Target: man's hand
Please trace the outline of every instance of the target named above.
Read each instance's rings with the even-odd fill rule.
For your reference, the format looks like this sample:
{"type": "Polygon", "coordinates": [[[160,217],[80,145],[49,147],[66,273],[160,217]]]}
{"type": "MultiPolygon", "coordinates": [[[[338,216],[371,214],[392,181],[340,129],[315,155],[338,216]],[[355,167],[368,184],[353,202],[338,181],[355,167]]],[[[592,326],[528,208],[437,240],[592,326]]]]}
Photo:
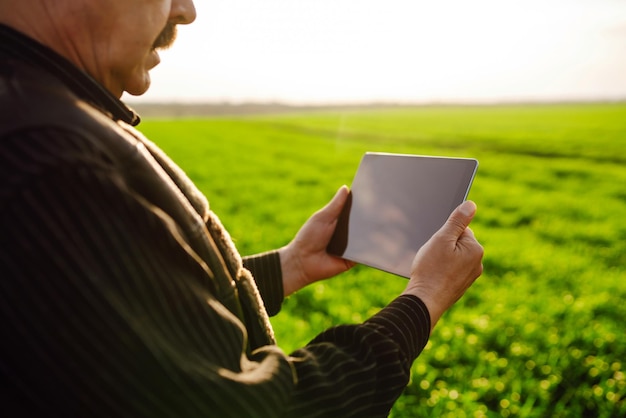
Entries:
{"type": "Polygon", "coordinates": [[[283,277],[284,294],[287,296],[311,283],[334,276],[350,269],[355,263],[340,258],[327,253],[326,248],[332,236],[339,216],[349,194],[347,186],[342,186],[337,192],[331,201],[323,208],[311,216],[288,245],[279,250],[283,277]]]}
{"type": "Polygon", "coordinates": [[[411,278],[404,294],[411,294],[420,297],[428,308],[431,318],[431,329],[435,325],[443,313],[456,302],[483,272],[482,259],[484,251],[482,246],[476,240],[472,231],[468,226],[476,213],[476,205],[468,200],[454,210],[444,225],[418,252],[412,264],[411,278]]]}

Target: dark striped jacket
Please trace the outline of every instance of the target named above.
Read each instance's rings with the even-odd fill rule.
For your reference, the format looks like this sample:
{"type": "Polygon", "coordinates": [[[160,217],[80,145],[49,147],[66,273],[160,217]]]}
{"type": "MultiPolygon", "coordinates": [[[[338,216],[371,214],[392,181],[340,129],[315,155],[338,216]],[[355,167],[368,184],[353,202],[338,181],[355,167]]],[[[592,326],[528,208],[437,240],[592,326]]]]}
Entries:
{"type": "Polygon", "coordinates": [[[301,349],[287,356],[276,346],[266,312],[277,313],[282,301],[280,263],[276,252],[242,260],[228,235],[202,195],[184,174],[155,146],[131,126],[140,122],[135,114],[85,74],[48,49],[6,27],[0,27],[0,393],[3,416],[128,417],[385,417],[409,380],[410,365],[425,345],[430,327],[428,312],[419,298],[401,297],[363,324],[337,326],[322,333],[301,349]]]}

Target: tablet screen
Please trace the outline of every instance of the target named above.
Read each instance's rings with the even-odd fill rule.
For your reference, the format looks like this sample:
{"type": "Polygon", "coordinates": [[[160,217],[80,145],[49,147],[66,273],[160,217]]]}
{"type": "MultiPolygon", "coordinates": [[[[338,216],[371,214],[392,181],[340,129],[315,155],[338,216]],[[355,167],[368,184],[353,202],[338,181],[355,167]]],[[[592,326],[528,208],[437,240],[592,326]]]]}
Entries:
{"type": "Polygon", "coordinates": [[[478,166],[476,159],[380,153],[366,153],[363,157],[351,186],[351,192],[328,248],[330,253],[352,261],[408,278],[413,260],[418,250],[445,222],[453,210],[464,201],[468,193],[478,166]]]}

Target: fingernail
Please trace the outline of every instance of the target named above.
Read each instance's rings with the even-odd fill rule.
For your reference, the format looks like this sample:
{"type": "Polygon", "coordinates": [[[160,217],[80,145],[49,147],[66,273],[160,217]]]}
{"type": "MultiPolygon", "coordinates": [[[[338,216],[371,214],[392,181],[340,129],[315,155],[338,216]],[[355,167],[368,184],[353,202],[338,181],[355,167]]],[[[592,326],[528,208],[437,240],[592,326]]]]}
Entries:
{"type": "Polygon", "coordinates": [[[476,206],[474,202],[470,201],[465,201],[459,208],[461,213],[466,216],[471,216],[475,213],[476,209],[476,206]]]}

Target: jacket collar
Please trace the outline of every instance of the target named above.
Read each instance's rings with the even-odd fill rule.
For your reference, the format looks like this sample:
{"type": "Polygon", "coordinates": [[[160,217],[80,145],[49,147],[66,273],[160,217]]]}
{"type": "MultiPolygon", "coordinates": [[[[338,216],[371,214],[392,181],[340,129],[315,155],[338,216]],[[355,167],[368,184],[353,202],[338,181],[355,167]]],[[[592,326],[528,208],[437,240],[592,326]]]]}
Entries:
{"type": "Polygon", "coordinates": [[[7,58],[16,59],[45,70],[60,80],[81,99],[90,103],[117,121],[122,121],[134,126],[139,125],[140,119],[135,112],[113,95],[94,79],[86,73],[79,69],[69,61],[48,47],[5,25],[0,24],[0,58],[7,58]]]}

